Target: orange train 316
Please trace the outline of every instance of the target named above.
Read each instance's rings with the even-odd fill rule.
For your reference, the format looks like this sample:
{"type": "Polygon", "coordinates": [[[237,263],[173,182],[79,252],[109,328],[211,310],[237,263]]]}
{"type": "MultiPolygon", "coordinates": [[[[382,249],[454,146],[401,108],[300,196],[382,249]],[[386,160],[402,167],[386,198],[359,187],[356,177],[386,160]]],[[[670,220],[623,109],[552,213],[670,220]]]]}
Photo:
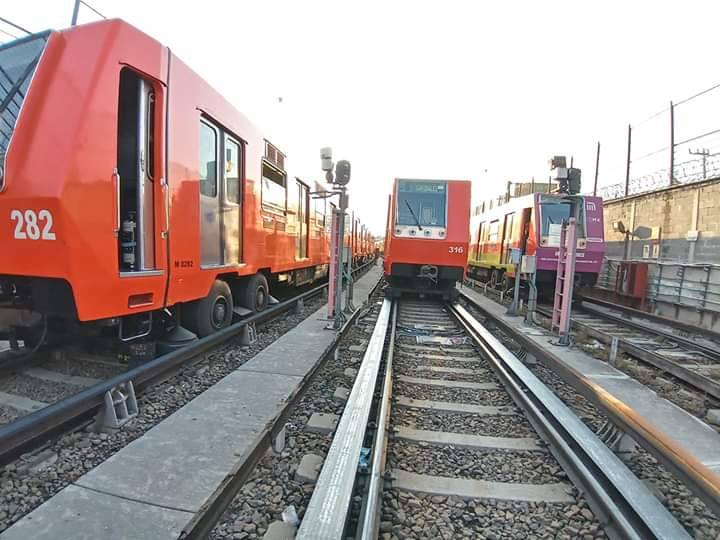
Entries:
{"type": "Polygon", "coordinates": [[[468,233],[469,227],[471,182],[467,180],[443,180],[395,179],[389,202],[387,225],[384,250],[384,271],[391,295],[397,296],[405,292],[436,294],[448,299],[455,295],[455,284],[463,279],[467,268],[468,233]]]}

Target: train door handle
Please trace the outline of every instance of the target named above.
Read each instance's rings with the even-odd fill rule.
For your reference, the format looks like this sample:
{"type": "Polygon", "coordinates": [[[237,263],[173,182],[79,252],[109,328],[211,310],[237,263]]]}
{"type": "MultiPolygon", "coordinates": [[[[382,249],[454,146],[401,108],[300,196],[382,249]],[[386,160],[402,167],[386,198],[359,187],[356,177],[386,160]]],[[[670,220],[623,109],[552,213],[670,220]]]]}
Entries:
{"type": "Polygon", "coordinates": [[[118,237],[120,228],[120,177],[119,172],[117,166],[113,170],[112,177],[114,193],[114,215],[113,232],[115,237],[118,237]]]}
{"type": "Polygon", "coordinates": [[[165,178],[161,178],[160,183],[163,194],[164,214],[164,222],[165,226],[163,231],[161,231],[161,238],[165,239],[168,237],[169,229],[169,189],[168,182],[165,178]]]}

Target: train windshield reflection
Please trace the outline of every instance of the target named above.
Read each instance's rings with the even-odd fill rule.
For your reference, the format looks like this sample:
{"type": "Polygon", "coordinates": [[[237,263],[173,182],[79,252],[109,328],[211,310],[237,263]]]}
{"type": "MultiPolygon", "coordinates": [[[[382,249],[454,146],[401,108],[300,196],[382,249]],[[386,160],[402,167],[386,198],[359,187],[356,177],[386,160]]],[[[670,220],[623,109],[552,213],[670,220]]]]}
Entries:
{"type": "Polygon", "coordinates": [[[397,225],[446,227],[446,184],[442,182],[406,182],[400,181],[398,187],[397,210],[397,225]]]}

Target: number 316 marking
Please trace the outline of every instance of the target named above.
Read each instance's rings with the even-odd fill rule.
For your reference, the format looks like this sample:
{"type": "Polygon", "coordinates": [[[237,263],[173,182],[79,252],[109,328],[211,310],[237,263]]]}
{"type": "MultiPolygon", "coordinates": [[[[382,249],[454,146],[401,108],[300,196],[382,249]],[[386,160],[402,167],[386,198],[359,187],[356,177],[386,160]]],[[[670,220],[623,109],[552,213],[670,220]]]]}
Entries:
{"type": "Polygon", "coordinates": [[[449,253],[461,254],[464,253],[464,247],[462,246],[450,246],[449,249],[449,253]]]}
{"type": "Polygon", "coordinates": [[[10,219],[16,222],[14,233],[14,238],[23,240],[27,239],[34,240],[42,239],[43,240],[56,240],[56,234],[52,231],[53,225],[53,217],[50,211],[43,209],[37,213],[32,210],[21,211],[13,208],[10,213],[10,219]]]}

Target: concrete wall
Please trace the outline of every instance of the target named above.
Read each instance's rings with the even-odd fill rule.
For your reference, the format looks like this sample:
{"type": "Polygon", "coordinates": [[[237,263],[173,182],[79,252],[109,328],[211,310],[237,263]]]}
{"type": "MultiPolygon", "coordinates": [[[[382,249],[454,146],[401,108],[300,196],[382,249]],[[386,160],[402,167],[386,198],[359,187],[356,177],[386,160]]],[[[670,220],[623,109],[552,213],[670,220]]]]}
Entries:
{"type": "Polygon", "coordinates": [[[657,191],[604,202],[604,214],[606,249],[606,259],[597,285],[614,291],[617,261],[624,258],[647,261],[650,265],[646,291],[647,308],[657,314],[714,330],[720,332],[720,178],[696,183],[675,186],[657,191]],[[622,221],[626,229],[635,233],[625,245],[625,235],[614,231],[613,222],[622,221]]]}
{"type": "Polygon", "coordinates": [[[627,229],[634,231],[637,235],[629,240],[629,259],[644,259],[644,246],[650,245],[650,259],[657,260],[652,255],[652,244],[659,243],[657,254],[660,260],[702,263],[720,263],[720,178],[707,181],[670,187],[657,191],[604,202],[606,255],[611,258],[622,258],[624,254],[624,235],[613,230],[613,222],[622,221],[627,229]],[[697,231],[697,240],[687,239],[690,231],[697,231]],[[653,228],[660,228],[659,240],[653,238],[653,228]]]}

